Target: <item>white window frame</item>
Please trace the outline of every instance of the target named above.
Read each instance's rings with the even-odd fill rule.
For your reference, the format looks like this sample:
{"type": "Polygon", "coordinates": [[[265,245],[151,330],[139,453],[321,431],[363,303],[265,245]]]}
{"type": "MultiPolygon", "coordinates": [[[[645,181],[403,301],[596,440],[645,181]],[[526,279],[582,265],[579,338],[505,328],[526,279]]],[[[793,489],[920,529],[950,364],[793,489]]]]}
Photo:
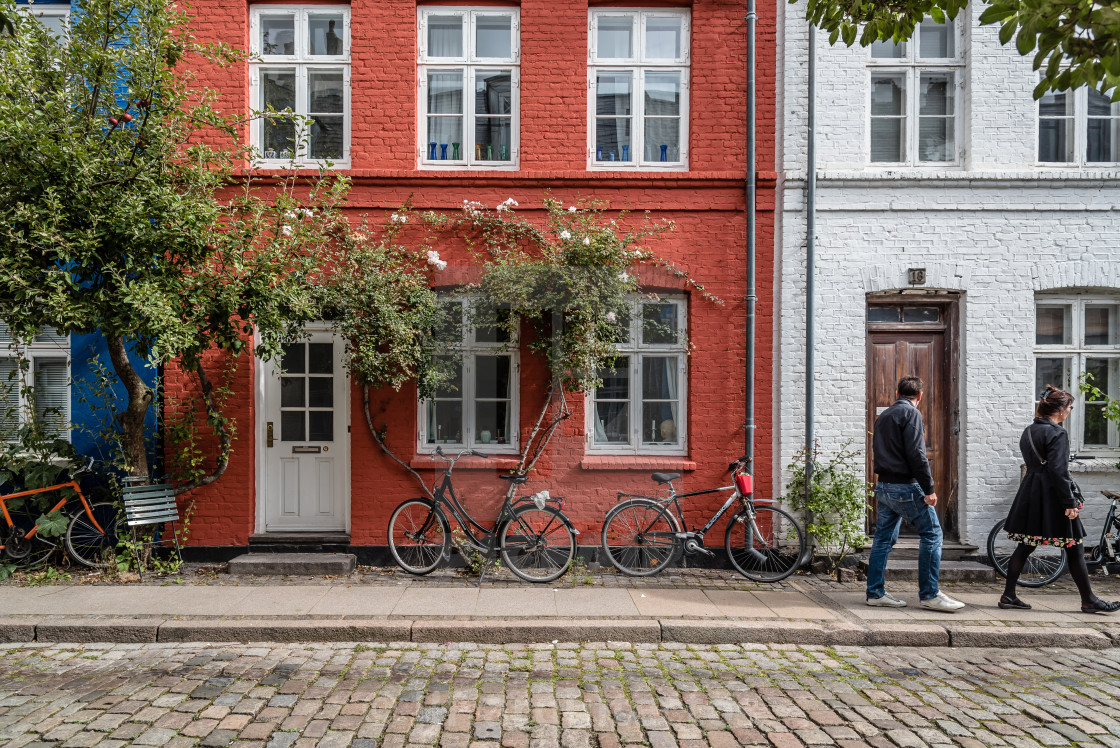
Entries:
{"type": "Polygon", "coordinates": [[[690,58],[691,14],[689,9],[662,8],[650,9],[622,8],[594,8],[589,10],[587,73],[588,102],[587,119],[587,168],[592,171],[646,170],[659,171],[689,171],[690,58]],[[645,119],[645,105],[644,89],[646,73],[679,72],[681,81],[680,126],[680,158],[676,161],[645,161],[644,125],[645,119]],[[596,147],[597,83],[599,73],[631,73],[631,161],[599,161],[596,147]],[[612,58],[599,60],[597,46],[599,20],[607,17],[630,17],[635,19],[636,38],[633,44],[635,56],[629,59],[612,58]],[[645,30],[649,19],[656,17],[680,18],[681,22],[681,56],[675,60],[647,59],[645,30]]]}
{"type": "MultiPolygon", "coordinates": [[[[341,158],[329,160],[330,168],[341,169],[350,167],[352,118],[351,105],[351,14],[349,5],[252,5],[250,12],[250,48],[252,55],[249,65],[250,85],[249,97],[250,108],[263,110],[261,73],[285,68],[295,72],[296,114],[308,115],[309,111],[307,86],[308,72],[315,70],[343,70],[343,141],[341,158]],[[343,15],[343,53],[337,56],[319,55],[311,56],[307,47],[307,26],[309,14],[339,13],[343,15]],[[288,15],[293,17],[295,24],[295,55],[266,55],[260,48],[260,20],[263,15],[288,15]]],[[[257,151],[256,164],[266,168],[286,168],[291,162],[303,168],[320,168],[328,165],[328,159],[312,159],[307,152],[306,132],[297,132],[297,151],[291,160],[278,157],[266,158],[263,145],[264,118],[255,116],[250,126],[251,143],[257,151]]]]}
{"type": "Polygon", "coordinates": [[[520,423],[519,416],[520,372],[519,337],[515,334],[509,342],[479,342],[474,339],[475,326],[471,306],[477,299],[469,295],[441,295],[441,302],[462,304],[459,342],[450,344],[448,355],[460,356],[462,360],[462,407],[463,439],[459,441],[443,440],[428,441],[427,399],[418,399],[417,416],[417,454],[432,454],[437,446],[447,451],[476,449],[487,454],[520,454],[520,423]],[[489,356],[506,356],[510,358],[510,433],[504,436],[505,444],[497,443],[498,434],[492,434],[490,442],[475,441],[475,377],[477,373],[475,358],[480,355],[489,356]]]}
{"type": "MultiPolygon", "coordinates": [[[[1071,118],[1071,133],[1067,131],[1067,137],[1073,138],[1072,149],[1074,159],[1067,161],[1042,161],[1040,150],[1041,131],[1043,118],[1041,114],[1042,99],[1035,104],[1036,135],[1035,140],[1035,165],[1044,168],[1082,168],[1086,169],[1113,168],[1120,164],[1120,146],[1116,150],[1117,159],[1112,161],[1087,161],[1088,135],[1088,104],[1089,90],[1084,86],[1071,91],[1051,92],[1047,95],[1062,94],[1073,97],[1073,114],[1071,118]]],[[[1052,116],[1045,119],[1057,119],[1052,116]]]]}
{"type": "MultiPolygon", "coordinates": [[[[1085,369],[1085,359],[1090,358],[1117,361],[1120,368],[1120,344],[1091,346],[1084,344],[1084,310],[1086,306],[1103,305],[1120,305],[1120,294],[1086,292],[1073,294],[1038,294],[1035,299],[1035,308],[1065,306],[1070,308],[1070,344],[1048,344],[1034,344],[1034,358],[1063,358],[1068,360],[1068,382],[1047,382],[1070,392],[1074,397],[1074,410],[1063,425],[1070,437],[1071,452],[1112,458],[1120,456],[1120,431],[1114,422],[1107,422],[1109,446],[1086,445],[1084,439],[1084,428],[1086,405],[1086,395],[1079,388],[1080,375],[1085,369]]],[[[1120,381],[1113,380],[1111,397],[1116,398],[1120,393],[1120,381]]],[[[1042,387],[1035,387],[1035,403],[1042,387]]],[[[1032,383],[1037,384],[1033,376],[1032,383]]],[[[1115,324],[1120,325],[1120,318],[1115,324]]]]}
{"type": "Polygon", "coordinates": [[[873,168],[913,167],[918,168],[944,168],[959,167],[963,162],[964,144],[963,92],[965,81],[965,54],[964,13],[951,21],[954,56],[950,58],[920,58],[920,28],[922,23],[935,23],[929,18],[916,25],[911,39],[906,42],[906,54],[899,58],[873,58],[870,46],[867,52],[868,67],[867,90],[865,107],[866,119],[865,151],[868,165],[873,168]],[[920,125],[920,86],[922,74],[951,74],[954,80],[953,91],[953,158],[940,161],[928,161],[919,159],[920,125]],[[904,78],[903,98],[904,138],[907,157],[904,161],[872,161],[872,82],[875,77],[894,73],[904,78]]]}
{"type": "Polygon", "coordinates": [[[688,299],[682,295],[659,295],[656,299],[644,298],[634,299],[630,317],[629,339],[617,345],[618,353],[629,357],[629,427],[630,441],[626,444],[597,444],[595,434],[597,391],[588,392],[585,399],[585,414],[586,450],[589,455],[664,455],[683,456],[688,454],[688,346],[686,336],[688,321],[688,299]],[[663,357],[667,355],[677,355],[678,395],[677,444],[652,443],[644,441],[646,432],[651,426],[643,423],[642,402],[642,359],[647,356],[663,357]],[[643,343],[642,338],[642,304],[663,304],[668,303],[677,306],[678,341],[674,343],[643,343]]]}
{"type": "Polygon", "coordinates": [[[420,6],[417,10],[417,164],[421,170],[464,170],[519,171],[520,149],[520,9],[506,6],[420,6]],[[467,134],[474,132],[476,115],[472,96],[478,71],[507,70],[511,73],[510,156],[509,161],[480,160],[466,142],[467,134]],[[463,139],[459,159],[442,159],[442,149],[432,159],[428,130],[428,72],[461,71],[463,76],[463,139]],[[428,56],[427,20],[430,15],[463,17],[463,57],[458,58],[428,56]],[[511,20],[511,58],[478,57],[475,53],[477,17],[481,16],[508,16],[511,20]]]}
{"type": "Polygon", "coordinates": [[[64,28],[68,31],[71,12],[69,5],[56,4],[44,5],[18,5],[16,11],[41,18],[48,17],[62,19],[64,28]]]}
{"type": "MultiPolygon", "coordinates": [[[[23,426],[31,421],[33,414],[32,404],[26,394],[29,378],[32,385],[40,361],[65,361],[66,391],[63,398],[64,406],[60,415],[64,425],[55,438],[71,441],[71,400],[72,392],[71,351],[70,335],[64,337],[65,343],[55,339],[38,340],[39,335],[29,343],[13,342],[6,324],[0,323],[0,360],[14,361],[18,373],[15,380],[9,381],[6,374],[0,376],[0,385],[6,389],[11,386],[16,389],[18,416],[18,425],[23,426]],[[20,359],[29,361],[30,365],[26,373],[18,369],[20,359]]],[[[0,442],[14,443],[16,435],[0,433],[0,442]]],[[[0,407],[7,409],[7,404],[0,401],[0,407]]]]}

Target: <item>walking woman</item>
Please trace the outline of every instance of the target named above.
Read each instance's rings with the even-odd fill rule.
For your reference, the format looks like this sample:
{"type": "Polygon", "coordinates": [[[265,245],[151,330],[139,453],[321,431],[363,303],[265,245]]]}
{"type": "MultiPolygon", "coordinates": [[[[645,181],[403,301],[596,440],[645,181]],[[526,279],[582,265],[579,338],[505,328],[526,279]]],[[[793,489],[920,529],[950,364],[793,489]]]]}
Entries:
{"type": "Polygon", "coordinates": [[[1039,401],[1034,421],[1023,433],[1019,445],[1027,470],[1005,523],[1008,538],[1019,543],[1009,562],[1005,590],[998,604],[999,608],[1028,610],[1032,607],[1016,597],[1016,583],[1030,554],[1041,544],[1066,548],[1070,573],[1080,593],[1082,613],[1105,613],[1120,610],[1120,602],[1106,602],[1095,596],[1091,589],[1082,541],[1086,532],[1079,517],[1080,503],[1074,498],[1068,465],[1070,453],[1068,434],[1060,425],[1069,415],[1073,406],[1073,395],[1048,384],[1039,401]]]}

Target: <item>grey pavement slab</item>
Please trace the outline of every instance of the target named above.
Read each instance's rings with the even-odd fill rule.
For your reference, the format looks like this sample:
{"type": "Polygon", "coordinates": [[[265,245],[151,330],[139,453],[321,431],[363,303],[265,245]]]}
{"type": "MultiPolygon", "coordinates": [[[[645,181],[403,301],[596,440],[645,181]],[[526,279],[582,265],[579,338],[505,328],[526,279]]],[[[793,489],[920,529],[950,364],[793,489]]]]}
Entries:
{"type": "Polygon", "coordinates": [[[804,593],[791,591],[757,591],[753,593],[759,601],[771,609],[778,617],[793,619],[835,619],[836,615],[804,593]]]}
{"type": "Polygon", "coordinates": [[[479,590],[472,588],[408,587],[394,607],[392,615],[403,616],[475,616],[479,590]]]}
{"type": "Polygon", "coordinates": [[[706,590],[705,594],[724,616],[736,618],[777,618],[778,614],[763,602],[752,592],[733,590],[706,590]]]}
{"type": "Polygon", "coordinates": [[[553,617],[558,615],[555,597],[557,593],[550,587],[535,586],[527,589],[518,589],[515,595],[506,589],[494,588],[479,589],[475,609],[475,616],[530,617],[544,616],[553,617]]]}
{"type": "Polygon", "coordinates": [[[309,614],[318,602],[330,591],[331,587],[322,585],[309,585],[271,586],[250,587],[245,597],[231,605],[223,614],[237,616],[276,616],[309,614]]]}
{"type": "Polygon", "coordinates": [[[387,616],[391,614],[405,592],[404,586],[372,586],[364,585],[358,586],[334,585],[327,588],[326,593],[312,605],[309,614],[322,616],[339,615],[378,616],[387,616]]]}
{"type": "Polygon", "coordinates": [[[593,618],[607,615],[621,617],[638,617],[639,612],[628,590],[615,588],[558,588],[555,593],[557,611],[559,615],[587,618],[593,618]]]}
{"type": "Polygon", "coordinates": [[[640,615],[660,617],[713,617],[722,618],[725,614],[700,590],[689,590],[640,588],[630,590],[630,596],[640,615]]]}

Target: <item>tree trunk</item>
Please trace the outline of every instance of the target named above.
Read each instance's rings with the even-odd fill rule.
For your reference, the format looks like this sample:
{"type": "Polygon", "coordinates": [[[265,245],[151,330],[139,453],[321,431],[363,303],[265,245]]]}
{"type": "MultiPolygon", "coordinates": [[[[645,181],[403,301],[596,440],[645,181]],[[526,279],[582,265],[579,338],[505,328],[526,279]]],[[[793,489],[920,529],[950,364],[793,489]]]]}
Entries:
{"type": "Polygon", "coordinates": [[[126,409],[116,415],[121,427],[122,434],[121,441],[128,472],[133,476],[148,478],[148,463],[144,430],[144,426],[149,407],[154,397],[152,389],[146,385],[137,373],[129,360],[125,343],[121,337],[109,336],[107,342],[110,358],[116,372],[126,390],[128,397],[126,409]]]}

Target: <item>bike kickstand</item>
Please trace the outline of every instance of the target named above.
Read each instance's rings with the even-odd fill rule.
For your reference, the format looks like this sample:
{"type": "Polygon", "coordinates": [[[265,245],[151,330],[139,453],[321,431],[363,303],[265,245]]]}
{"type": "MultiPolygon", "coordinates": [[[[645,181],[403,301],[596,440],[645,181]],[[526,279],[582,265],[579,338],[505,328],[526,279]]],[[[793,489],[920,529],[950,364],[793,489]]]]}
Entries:
{"type": "Polygon", "coordinates": [[[488,569],[497,564],[497,557],[490,559],[486,559],[482,566],[477,586],[477,588],[480,588],[488,569]]]}

